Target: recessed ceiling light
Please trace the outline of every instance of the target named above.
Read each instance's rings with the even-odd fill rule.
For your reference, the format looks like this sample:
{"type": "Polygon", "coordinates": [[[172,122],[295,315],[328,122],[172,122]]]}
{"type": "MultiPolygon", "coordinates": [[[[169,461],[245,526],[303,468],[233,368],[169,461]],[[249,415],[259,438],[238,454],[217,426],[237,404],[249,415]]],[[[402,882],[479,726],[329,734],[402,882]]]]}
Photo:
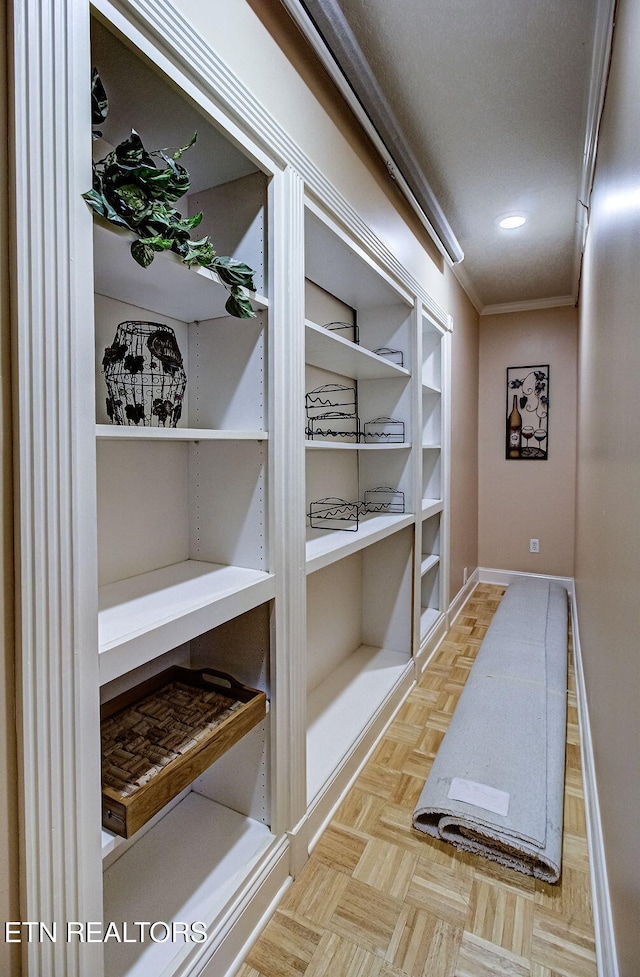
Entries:
{"type": "Polygon", "coordinates": [[[499,226],[505,229],[514,229],[520,227],[526,223],[526,217],[520,214],[510,214],[512,215],[507,215],[500,219],[498,221],[499,226]]]}

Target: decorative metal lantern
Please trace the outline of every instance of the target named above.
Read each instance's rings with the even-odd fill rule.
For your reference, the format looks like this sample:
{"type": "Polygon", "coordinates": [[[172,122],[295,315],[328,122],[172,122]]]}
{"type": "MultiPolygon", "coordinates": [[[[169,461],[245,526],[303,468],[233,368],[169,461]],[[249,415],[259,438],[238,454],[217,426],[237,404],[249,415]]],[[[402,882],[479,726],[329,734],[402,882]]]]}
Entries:
{"type": "Polygon", "coordinates": [[[102,362],[107,390],[106,406],[109,419],[113,424],[164,427],[176,427],[181,415],[187,380],[182,357],[173,329],[165,324],[143,321],[125,321],[118,325],[113,344],[106,348],[102,362]]]}

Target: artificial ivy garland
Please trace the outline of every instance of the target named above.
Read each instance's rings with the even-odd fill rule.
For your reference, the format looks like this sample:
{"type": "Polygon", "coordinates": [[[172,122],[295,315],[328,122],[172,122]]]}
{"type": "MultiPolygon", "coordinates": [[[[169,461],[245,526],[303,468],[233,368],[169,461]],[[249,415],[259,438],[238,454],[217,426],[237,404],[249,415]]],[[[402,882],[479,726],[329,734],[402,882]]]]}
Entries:
{"type": "MultiPolygon", "coordinates": [[[[230,315],[240,318],[254,317],[255,312],[244,289],[255,291],[252,268],[231,257],[217,255],[208,236],[192,242],[191,232],[202,220],[202,212],[184,219],[172,204],[190,190],[189,172],[177,161],[196,141],[196,133],[187,145],[177,149],[147,151],[136,131],[132,129],[131,135],[100,161],[93,164],[93,188],[82,195],[96,213],[111,223],[133,232],[140,238],[131,244],[131,255],[145,269],[154,259],[155,253],[168,250],[178,254],[186,266],[201,266],[216,272],[230,294],[225,306],[230,315]],[[158,168],[153,157],[159,158],[167,165],[158,168]]],[[[92,77],[92,126],[101,125],[108,113],[108,98],[95,68],[92,77]]],[[[94,140],[102,134],[98,131],[93,134],[94,140]]]]}

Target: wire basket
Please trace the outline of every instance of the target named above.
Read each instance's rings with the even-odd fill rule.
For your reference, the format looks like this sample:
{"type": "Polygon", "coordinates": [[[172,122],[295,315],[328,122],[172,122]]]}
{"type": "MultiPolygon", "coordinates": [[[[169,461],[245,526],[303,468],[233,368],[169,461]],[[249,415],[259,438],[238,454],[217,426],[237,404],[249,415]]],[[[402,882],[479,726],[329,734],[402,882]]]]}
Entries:
{"type": "Polygon", "coordinates": [[[321,529],[351,531],[357,531],[359,526],[359,513],[362,507],[362,502],[349,502],[343,499],[334,497],[330,497],[311,502],[308,515],[310,527],[314,529],[321,529]]]}
{"type": "Polygon", "coordinates": [[[403,492],[388,486],[380,486],[365,491],[364,496],[364,508],[367,513],[379,513],[381,512],[405,514],[405,497],[403,492]]]}
{"type": "Polygon", "coordinates": [[[124,321],[118,325],[112,346],[106,348],[102,362],[107,389],[106,408],[110,422],[119,425],[176,427],[182,413],[187,381],[182,355],[173,329],[165,324],[145,321],[124,321]]]}
{"type": "Polygon", "coordinates": [[[360,429],[357,415],[332,411],[309,419],[306,429],[306,437],[311,440],[335,441],[348,444],[358,444],[360,440],[360,429]]]}
{"type": "Polygon", "coordinates": [[[359,329],[356,323],[352,324],[340,321],[334,321],[324,325],[324,328],[347,340],[352,342],[355,344],[359,344],[359,329]]]}
{"type": "Polygon", "coordinates": [[[333,383],[334,384],[326,384],[308,392],[305,397],[305,406],[307,418],[311,419],[335,411],[343,415],[357,415],[357,392],[356,387],[333,383]]]}
{"type": "Polygon", "coordinates": [[[374,353],[403,368],[404,366],[404,353],[400,350],[388,347],[381,347],[374,350],[374,353]]]}
{"type": "Polygon", "coordinates": [[[371,443],[386,444],[395,443],[405,443],[405,425],[403,421],[389,417],[379,417],[364,423],[364,443],[371,443]]]}

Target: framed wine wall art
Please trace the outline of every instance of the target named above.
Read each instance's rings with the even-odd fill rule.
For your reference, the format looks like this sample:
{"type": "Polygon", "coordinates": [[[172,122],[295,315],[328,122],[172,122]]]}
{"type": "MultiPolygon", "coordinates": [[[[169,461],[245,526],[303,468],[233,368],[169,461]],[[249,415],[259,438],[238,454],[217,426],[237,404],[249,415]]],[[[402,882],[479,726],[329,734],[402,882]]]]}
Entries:
{"type": "Polygon", "coordinates": [[[506,460],[546,460],[548,456],[549,365],[509,367],[506,372],[506,460]]]}

